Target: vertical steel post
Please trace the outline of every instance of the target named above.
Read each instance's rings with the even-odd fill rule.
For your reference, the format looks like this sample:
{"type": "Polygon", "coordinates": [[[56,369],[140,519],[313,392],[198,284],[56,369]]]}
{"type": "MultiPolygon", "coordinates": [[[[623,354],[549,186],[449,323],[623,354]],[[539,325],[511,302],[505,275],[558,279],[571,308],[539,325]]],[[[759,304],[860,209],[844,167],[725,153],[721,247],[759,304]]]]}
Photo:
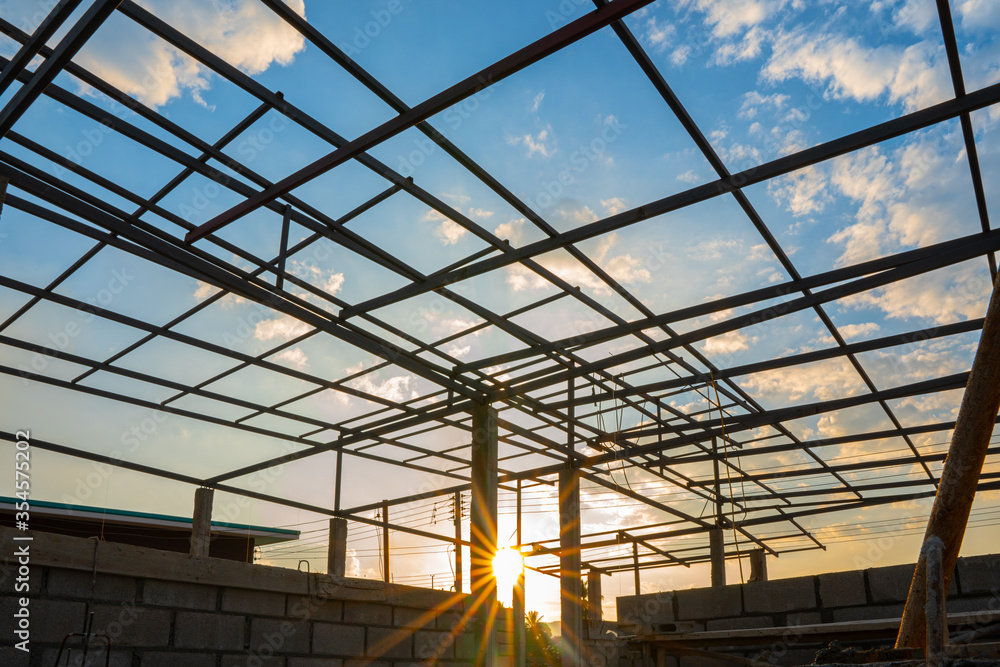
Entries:
{"type": "Polygon", "coordinates": [[[285,205],[283,209],[283,215],[280,240],[277,272],[275,284],[277,289],[283,290],[284,276],[286,265],[288,240],[290,223],[291,205],[285,205]]]}
{"type": "Polygon", "coordinates": [[[634,579],[635,595],[641,595],[641,587],[639,566],[638,553],[638,543],[633,540],[633,552],[634,574],[634,579]]]}
{"type": "Polygon", "coordinates": [[[463,545],[461,544],[462,534],[462,496],[461,492],[455,492],[453,501],[454,505],[455,557],[455,576],[454,589],[457,594],[463,592],[463,545]]]}
{"type": "Polygon", "coordinates": [[[522,480],[518,478],[517,483],[516,510],[516,535],[517,545],[520,547],[522,543],[522,480]]]}
{"type": "Polygon", "coordinates": [[[387,500],[383,500],[382,511],[382,520],[383,528],[382,545],[384,568],[383,575],[384,579],[384,583],[389,584],[391,580],[390,577],[390,560],[389,537],[389,519],[388,515],[389,509],[389,504],[387,500]]]}
{"type": "Polygon", "coordinates": [[[336,471],[335,478],[335,490],[334,507],[335,511],[339,511],[341,508],[342,484],[343,451],[338,448],[337,455],[336,471]]]}

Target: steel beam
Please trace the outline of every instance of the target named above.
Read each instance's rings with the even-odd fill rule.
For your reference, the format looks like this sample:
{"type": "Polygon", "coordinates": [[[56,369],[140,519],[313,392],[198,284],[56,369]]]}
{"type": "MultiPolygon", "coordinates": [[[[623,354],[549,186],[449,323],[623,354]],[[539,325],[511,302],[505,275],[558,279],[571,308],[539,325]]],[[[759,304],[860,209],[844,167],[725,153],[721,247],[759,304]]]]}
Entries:
{"type": "MultiPolygon", "coordinates": [[[[95,0],[95,2],[63,38],[53,52],[33,74],[28,82],[20,88],[0,111],[0,139],[4,136],[44,91],[72,58],[114,11],[121,0],[95,0]]],[[[17,76],[20,72],[18,67],[11,67],[11,71],[3,73],[9,78],[17,76]]],[[[56,26],[44,26],[41,30],[54,30],[56,26]]],[[[54,19],[67,18],[60,13],[54,19]]],[[[14,61],[21,55],[20,51],[14,57],[14,61]]]]}
{"type": "Polygon", "coordinates": [[[743,171],[687,190],[573,229],[553,237],[525,245],[501,256],[484,260],[418,284],[412,284],[357,305],[359,309],[376,309],[528,259],[533,258],[563,247],[600,236],[636,223],[715,198],[738,188],[744,188],[913,132],[1000,102],[1000,84],[994,84],[958,99],[950,100],[853,133],[743,171]]]}
{"type": "Polygon", "coordinates": [[[49,13],[37,27],[30,37],[4,67],[0,73],[0,94],[4,93],[58,29],[72,14],[82,0],[61,0],[49,13]]]}
{"type": "Polygon", "coordinates": [[[652,0],[615,0],[608,5],[571,22],[530,45],[487,67],[368,132],[200,226],[185,237],[187,243],[192,243],[311,180],[415,125],[490,86],[652,2],[652,0]]]}

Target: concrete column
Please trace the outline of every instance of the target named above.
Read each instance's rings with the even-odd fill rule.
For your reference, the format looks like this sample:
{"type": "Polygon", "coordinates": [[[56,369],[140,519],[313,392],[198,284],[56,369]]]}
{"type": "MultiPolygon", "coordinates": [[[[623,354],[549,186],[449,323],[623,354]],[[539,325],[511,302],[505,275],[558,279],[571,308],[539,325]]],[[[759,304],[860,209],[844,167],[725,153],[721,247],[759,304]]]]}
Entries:
{"type": "Polygon", "coordinates": [[[513,659],[513,667],[526,667],[526,639],[525,616],[525,592],[524,587],[525,581],[524,572],[522,571],[514,588],[512,601],[513,643],[512,655],[513,659]]]}
{"type": "Polygon", "coordinates": [[[583,618],[580,545],[581,541],[579,471],[574,468],[564,468],[559,475],[560,549],[561,613],[561,632],[563,651],[561,664],[565,667],[581,665],[583,627],[583,618]]]}
{"type": "Polygon", "coordinates": [[[475,634],[477,666],[492,667],[497,664],[496,659],[495,623],[497,618],[497,603],[496,582],[492,569],[492,561],[497,551],[498,436],[497,411],[488,405],[475,405],[472,410],[471,475],[470,560],[471,592],[474,600],[481,602],[478,613],[475,634]]]}
{"type": "MultiPolygon", "coordinates": [[[[951,443],[925,533],[925,540],[938,536],[944,544],[942,566],[943,590],[948,591],[957,561],[1000,405],[1000,278],[994,285],[979,344],[957,417],[951,443]]],[[[926,599],[926,559],[921,555],[917,563],[909,591],[896,644],[897,648],[911,647],[926,648],[926,620],[924,606],[926,599]]]]}
{"type": "Polygon", "coordinates": [[[756,548],[749,551],[750,571],[750,576],[748,581],[767,581],[768,577],[766,563],[766,553],[764,549],[760,548],[756,548]]]}
{"type": "Polygon", "coordinates": [[[710,530],[709,535],[711,566],[711,587],[721,587],[726,585],[725,558],[724,530],[718,527],[710,530]]]}
{"type": "Polygon", "coordinates": [[[193,520],[190,544],[190,555],[209,557],[212,509],[213,505],[214,489],[201,487],[195,490],[193,520]]]}
{"type": "Polygon", "coordinates": [[[346,563],[347,541],[348,528],[346,519],[337,517],[329,520],[328,569],[328,573],[332,575],[344,577],[346,573],[346,563]]]}
{"type": "MultiPolygon", "coordinates": [[[[602,595],[601,577],[602,575],[601,571],[591,568],[588,572],[587,578],[588,604],[588,617],[590,628],[596,632],[600,627],[603,622],[603,610],[601,601],[602,595]]],[[[593,636],[594,632],[590,634],[593,636]]]]}

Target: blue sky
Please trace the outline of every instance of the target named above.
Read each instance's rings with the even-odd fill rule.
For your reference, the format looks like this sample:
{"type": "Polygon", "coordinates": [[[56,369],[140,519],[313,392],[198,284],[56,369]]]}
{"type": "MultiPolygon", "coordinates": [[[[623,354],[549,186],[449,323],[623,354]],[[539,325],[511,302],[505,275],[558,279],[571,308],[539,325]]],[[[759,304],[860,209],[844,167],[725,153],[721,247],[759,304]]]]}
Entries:
{"type": "MultiPolygon", "coordinates": [[[[939,25],[932,1],[683,0],[656,2],[625,21],[730,170],[736,172],[954,97],[939,25]]],[[[715,179],[715,173],[612,31],[606,28],[429,119],[434,126],[561,233],[715,179]]],[[[746,193],[800,273],[811,274],[976,233],[980,228],[960,125],[952,121],[746,189],[746,193]]],[[[411,107],[593,8],[576,1],[481,3],[411,2],[288,3],[411,107]]],[[[721,197],[578,244],[579,249],[657,314],[789,280],[788,274],[732,198],[721,197]]],[[[261,4],[250,1],[143,0],[139,4],[348,140],[395,116],[395,112],[261,4]]],[[[3,376],[4,406],[39,438],[193,475],[211,475],[305,446],[3,376]],[[143,436],[136,447],[126,435],[137,425],[143,436]]],[[[258,100],[117,13],[73,61],[210,144],[259,106],[258,100]]],[[[832,303],[826,311],[847,342],[983,317],[990,288],[988,264],[981,258],[832,303]]],[[[143,147],[45,96],[16,124],[13,131],[143,197],[151,197],[180,170],[155,148],[143,147]]],[[[106,247],[56,289],[57,293],[155,324],[165,323],[214,295],[215,288],[106,247]]],[[[369,154],[498,237],[520,247],[546,235],[413,128],[375,147],[369,154]]],[[[399,193],[348,223],[346,228],[427,275],[487,247],[486,243],[409,194],[399,193]]],[[[73,459],[37,452],[34,496],[186,515],[192,488],[119,470],[107,475],[73,459]]],[[[277,352],[268,360],[330,381],[353,376],[347,386],[399,402],[436,392],[430,383],[331,337],[316,334],[277,352]]],[[[44,287],[92,246],[92,241],[6,206],[0,223],[3,276],[44,287]]],[[[228,294],[176,327],[175,331],[245,354],[260,355],[312,329],[288,316],[228,294]]],[[[144,332],[57,304],[41,303],[4,331],[9,336],[100,360],[139,340],[144,332]]],[[[288,260],[291,272],[348,304],[360,303],[410,282],[384,266],[323,239],[288,260]]],[[[696,346],[720,368],[833,346],[831,334],[810,310],[704,341],[696,346]]],[[[332,146],[271,109],[222,150],[269,181],[280,179],[332,150],[332,146]]],[[[973,332],[860,356],[875,385],[882,389],[967,370],[979,338],[973,332]]],[[[847,360],[838,359],[736,380],[767,409],[868,392],[847,360]]],[[[838,542],[860,522],[925,515],[929,503],[920,501],[812,520],[830,550],[783,556],[770,567],[774,576],[853,567],[851,558],[870,553],[871,542],[838,542]]],[[[951,2],[967,90],[972,91],[1000,81],[1000,7],[987,0],[951,2]]],[[[236,365],[233,360],[160,338],[121,358],[119,366],[196,385],[236,365]]],[[[376,311],[381,320],[430,343],[482,323],[479,315],[433,293],[376,311]]],[[[453,291],[502,315],[556,293],[553,284],[518,264],[455,284],[453,291]]],[[[386,189],[388,182],[367,167],[351,161],[297,189],[295,194],[334,220],[386,189]]],[[[444,475],[414,474],[349,456],[344,493],[356,505],[455,483],[444,475]]],[[[335,456],[325,453],[241,483],[308,503],[331,504],[335,456]]],[[[243,199],[196,174],[160,202],[166,214],[144,213],[141,219],[177,235],[169,214],[199,225],[243,199]]],[[[572,299],[561,299],[512,321],[549,340],[609,326],[612,322],[572,299]]],[[[246,368],[208,386],[210,390],[270,405],[299,395],[316,384],[246,368]]],[[[643,316],[571,255],[559,250],[540,257],[539,264],[627,321],[643,316]]],[[[788,424],[801,438],[824,438],[890,427],[884,411],[863,407],[788,424]]],[[[277,254],[281,216],[263,209],[240,220],[218,236],[267,261],[277,254]]],[[[998,111],[991,107],[972,115],[990,215],[998,217],[998,111]]],[[[328,388],[285,406],[293,412],[332,423],[374,410],[377,404],[328,388]]],[[[55,83],[192,157],[201,152],[64,72],[55,83]]],[[[443,346],[453,363],[468,362],[524,347],[509,334],[487,326],[443,346]]],[[[594,506],[584,512],[585,532],[663,520],[659,512],[593,495],[594,506]]],[[[961,392],[944,392],[893,403],[903,425],[954,418],[961,392]]],[[[218,508],[237,501],[222,494],[215,518],[281,525],[318,521],[319,516],[263,503],[237,504],[237,518],[218,508]]],[[[134,205],[6,139],[0,148],[132,213],[134,205]]],[[[79,365],[2,346],[2,364],[69,380],[83,372],[79,365]]],[[[176,392],[100,372],[82,383],[160,402],[176,392]]],[[[428,556],[416,540],[398,563],[400,577],[449,571],[443,550],[428,556]]],[[[706,585],[706,570],[655,570],[643,587],[706,585]]],[[[0,16],[27,31],[34,28],[44,4],[3,1],[0,16]]],[[[896,438],[820,451],[827,458],[856,457],[904,448],[896,438]]],[[[551,580],[535,576],[528,601],[552,619],[559,608],[551,580]]],[[[907,533],[882,550],[878,564],[911,560],[919,538],[907,533]]],[[[410,441],[439,449],[464,443],[466,432],[450,427],[410,441]]],[[[246,414],[230,405],[187,397],[176,402],[229,420],[246,414]]],[[[356,574],[378,576],[372,541],[357,540],[356,574]]],[[[552,539],[551,511],[525,515],[528,533],[552,539]]],[[[26,294],[0,287],[0,317],[5,319],[28,300],[26,294]]],[[[682,412],[707,409],[706,396],[691,391],[671,399],[682,412]]],[[[257,415],[246,423],[279,432],[294,430],[289,419],[257,415]]],[[[968,553],[989,549],[987,527],[969,532],[968,553]]],[[[939,451],[948,438],[940,433],[914,438],[921,449],[939,451]]],[[[197,246],[246,268],[249,262],[203,240],[197,246]]],[[[661,488],[679,506],[697,514],[701,501],[661,488]]],[[[761,460],[775,466],[799,464],[802,455],[785,454],[761,460]]],[[[631,592],[630,578],[615,577],[607,592],[631,592]]],[[[719,320],[707,317],[676,324],[684,332],[719,320]]],[[[354,322],[392,341],[402,341],[373,323],[354,322]]],[[[545,460],[530,455],[509,464],[519,470],[545,460]]],[[[621,411],[626,427],[640,423],[637,411],[621,411]]],[[[623,341],[584,354],[620,353],[623,341]]],[[[658,481],[638,475],[631,483],[657,489],[658,481]]],[[[310,233],[293,223],[292,244],[310,233]]],[[[382,444],[373,451],[400,457],[399,450],[382,444]]],[[[3,37],[2,53],[9,57],[17,46],[3,37]]],[[[514,528],[505,514],[501,534],[514,528]]]]}

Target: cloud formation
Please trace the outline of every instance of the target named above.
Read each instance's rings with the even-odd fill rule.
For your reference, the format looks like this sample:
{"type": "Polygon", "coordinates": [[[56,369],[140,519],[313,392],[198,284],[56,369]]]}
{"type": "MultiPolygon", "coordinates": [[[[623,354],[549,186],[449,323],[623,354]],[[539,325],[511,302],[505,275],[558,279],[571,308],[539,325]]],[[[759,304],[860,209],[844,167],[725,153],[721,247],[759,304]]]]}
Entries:
{"type": "MultiPolygon", "coordinates": [[[[120,14],[114,14],[74,59],[80,65],[147,105],[157,108],[187,93],[203,105],[202,93],[211,86],[211,72],[193,59],[120,14]]],[[[230,0],[215,2],[201,2],[197,0],[138,0],[138,4],[247,74],[258,74],[274,64],[287,65],[306,46],[302,35],[256,0],[230,0]]],[[[289,0],[290,7],[304,17],[304,0],[289,0]]]]}
{"type": "MultiPolygon", "coordinates": [[[[601,240],[596,249],[590,256],[610,277],[621,283],[628,284],[649,283],[652,279],[651,273],[641,260],[629,254],[612,255],[611,250],[619,241],[617,234],[612,233],[601,240]]],[[[538,263],[570,284],[588,288],[599,294],[610,294],[611,290],[599,277],[570,255],[565,253],[553,253],[537,258],[538,263]]],[[[552,289],[553,285],[546,279],[520,264],[515,264],[508,267],[506,281],[513,291],[531,291],[552,289]]]]}

